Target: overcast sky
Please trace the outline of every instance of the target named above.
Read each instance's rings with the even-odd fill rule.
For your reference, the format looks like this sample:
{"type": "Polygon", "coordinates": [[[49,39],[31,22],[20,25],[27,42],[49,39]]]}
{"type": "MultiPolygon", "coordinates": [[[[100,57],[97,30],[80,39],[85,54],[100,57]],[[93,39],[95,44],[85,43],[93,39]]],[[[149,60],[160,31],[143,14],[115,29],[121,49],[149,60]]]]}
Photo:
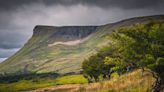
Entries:
{"type": "Polygon", "coordinates": [[[164,14],[164,0],[0,0],[0,61],[2,61],[14,54],[17,51],[24,45],[31,36],[35,25],[51,25],[55,26],[78,25],[96,25],[110,23],[118,21],[124,19],[132,17],[140,16],[155,15],[164,14]]]}

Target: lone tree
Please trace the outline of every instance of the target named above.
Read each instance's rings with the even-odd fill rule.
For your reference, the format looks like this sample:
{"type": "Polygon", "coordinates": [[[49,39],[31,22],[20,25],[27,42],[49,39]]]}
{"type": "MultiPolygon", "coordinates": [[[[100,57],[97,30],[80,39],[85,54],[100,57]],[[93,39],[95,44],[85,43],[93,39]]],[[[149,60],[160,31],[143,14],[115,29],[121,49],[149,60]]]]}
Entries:
{"type": "Polygon", "coordinates": [[[144,67],[148,68],[153,75],[153,76],[156,80],[152,88],[152,92],[159,92],[164,89],[163,87],[164,85],[164,23],[160,22],[150,22],[152,23],[141,24],[137,24],[133,26],[124,28],[121,28],[113,32],[112,36],[111,34],[111,39],[117,47],[116,55],[108,56],[105,60],[106,64],[110,64],[112,63],[116,65],[116,66],[113,68],[117,70],[121,69],[121,67],[130,65],[135,64],[139,67],[143,69],[144,69],[144,67]]]}

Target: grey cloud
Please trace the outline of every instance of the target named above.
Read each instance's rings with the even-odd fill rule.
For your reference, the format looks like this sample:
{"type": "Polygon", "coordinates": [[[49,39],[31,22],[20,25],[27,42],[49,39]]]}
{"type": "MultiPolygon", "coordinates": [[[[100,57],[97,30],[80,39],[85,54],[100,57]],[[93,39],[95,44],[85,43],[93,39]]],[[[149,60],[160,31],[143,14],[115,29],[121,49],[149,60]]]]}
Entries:
{"type": "Polygon", "coordinates": [[[2,9],[3,11],[3,9],[7,10],[16,8],[22,5],[29,4],[36,2],[36,0],[0,0],[0,9],[2,9]]]}
{"type": "Polygon", "coordinates": [[[6,58],[12,55],[17,51],[20,49],[18,48],[14,49],[0,49],[0,58],[6,58]]]}
{"type": "Polygon", "coordinates": [[[8,29],[10,30],[3,29],[5,30],[1,29],[0,32],[0,49],[11,49],[18,48],[22,47],[24,43],[27,39],[29,35],[28,36],[25,32],[18,29],[8,29]]]}
{"type": "Polygon", "coordinates": [[[160,6],[164,7],[164,1],[162,0],[1,0],[0,3],[1,1],[0,5],[0,9],[8,9],[8,10],[17,8],[24,5],[28,5],[34,3],[40,3],[44,4],[48,6],[53,5],[59,5],[68,6],[80,4],[90,6],[95,6],[105,8],[110,8],[117,7],[123,9],[134,9],[151,8],[161,8],[160,6]]]}
{"type": "Polygon", "coordinates": [[[7,59],[8,58],[0,58],[0,63],[7,59]]]}
{"type": "Polygon", "coordinates": [[[12,16],[10,12],[2,11],[0,11],[0,29],[4,29],[8,26],[6,25],[10,25],[10,21],[12,18],[12,16]]]}

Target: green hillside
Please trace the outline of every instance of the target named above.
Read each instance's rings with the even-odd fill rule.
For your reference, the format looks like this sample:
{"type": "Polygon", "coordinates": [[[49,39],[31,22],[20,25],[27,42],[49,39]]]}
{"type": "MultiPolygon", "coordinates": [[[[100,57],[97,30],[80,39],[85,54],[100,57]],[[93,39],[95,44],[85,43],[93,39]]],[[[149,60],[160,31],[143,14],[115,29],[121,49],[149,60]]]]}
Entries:
{"type": "Polygon", "coordinates": [[[146,23],[153,20],[158,21],[164,21],[164,16],[150,16],[148,17],[139,17],[125,20],[115,23],[99,26],[69,26],[63,27],[41,26],[36,26],[34,29],[34,33],[30,40],[24,45],[24,47],[15,54],[5,61],[0,64],[0,73],[3,75],[12,73],[16,74],[37,73],[41,73],[52,72],[61,74],[72,73],[78,73],[83,70],[81,68],[82,61],[98,51],[101,48],[107,44],[110,40],[106,39],[106,35],[110,34],[114,29],[125,26],[132,26],[133,24],[140,23],[146,23]],[[69,45],[61,44],[61,41],[62,42],[69,42],[73,44],[74,45],[69,45]],[[77,44],[75,44],[77,39],[77,41],[82,41],[77,44]],[[60,43],[60,44],[57,44],[57,42],[60,43]]]}

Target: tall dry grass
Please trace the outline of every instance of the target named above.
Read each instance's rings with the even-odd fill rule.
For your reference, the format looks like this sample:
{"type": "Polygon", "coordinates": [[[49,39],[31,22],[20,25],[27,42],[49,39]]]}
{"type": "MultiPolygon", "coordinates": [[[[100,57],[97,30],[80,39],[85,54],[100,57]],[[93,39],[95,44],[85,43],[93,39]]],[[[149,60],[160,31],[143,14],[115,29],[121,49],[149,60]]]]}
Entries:
{"type": "Polygon", "coordinates": [[[141,76],[141,70],[137,69],[139,70],[136,70],[132,72],[125,74],[119,77],[114,77],[109,80],[102,81],[97,83],[86,84],[81,86],[81,87],[74,89],[68,92],[149,92],[150,89],[152,85],[155,80],[149,72],[144,72],[144,76],[141,76]]]}

